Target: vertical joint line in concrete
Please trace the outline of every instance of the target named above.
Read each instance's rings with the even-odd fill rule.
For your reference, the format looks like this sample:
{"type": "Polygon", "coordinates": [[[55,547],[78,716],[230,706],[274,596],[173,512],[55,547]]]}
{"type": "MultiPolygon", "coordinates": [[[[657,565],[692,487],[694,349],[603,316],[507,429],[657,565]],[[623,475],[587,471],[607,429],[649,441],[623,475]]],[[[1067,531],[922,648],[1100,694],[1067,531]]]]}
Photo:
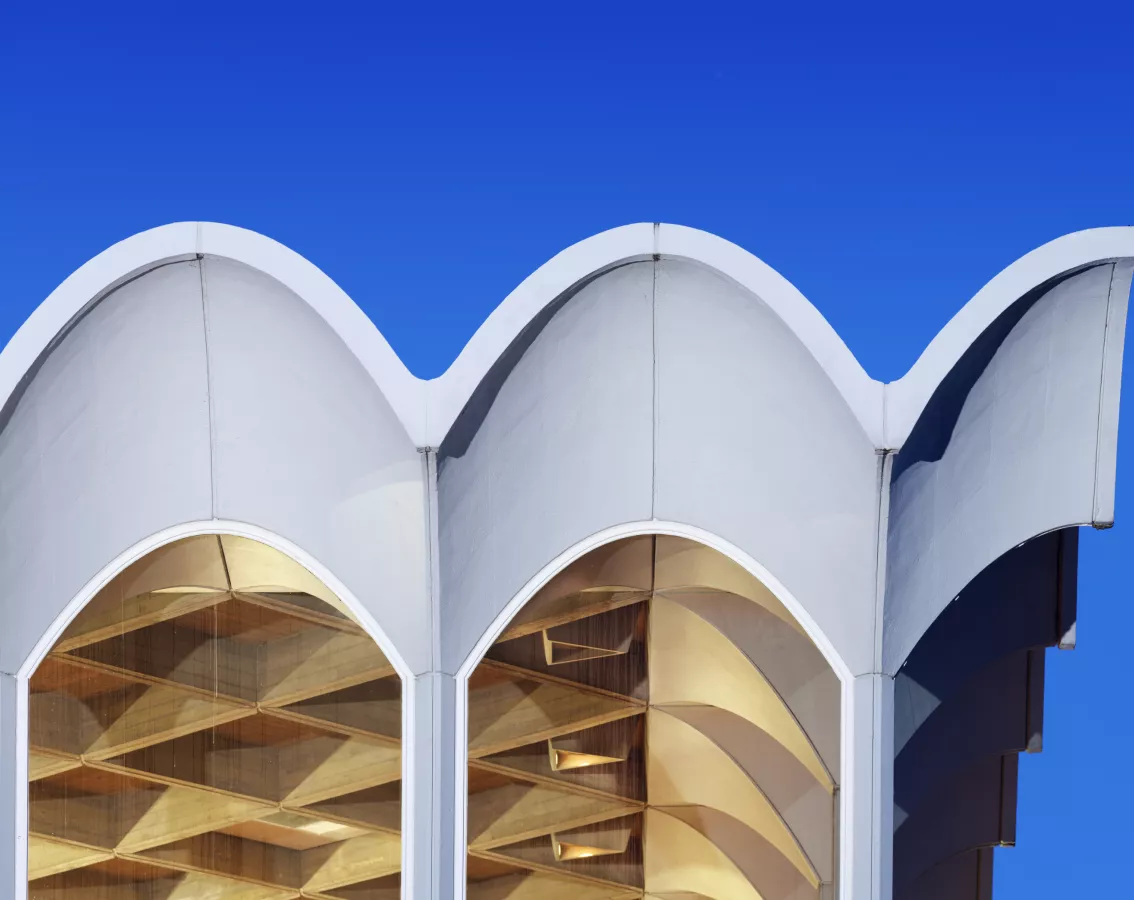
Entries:
{"type": "Polygon", "coordinates": [[[444,734],[443,719],[444,707],[442,694],[444,677],[433,671],[428,677],[430,682],[430,762],[429,815],[430,829],[429,852],[429,898],[440,897],[439,887],[443,870],[442,858],[447,846],[439,829],[439,824],[445,820],[445,799],[442,795],[444,780],[441,769],[443,760],[439,735],[444,734]]]}
{"type": "Polygon", "coordinates": [[[1100,367],[1098,403],[1096,422],[1096,451],[1095,456],[1092,522],[1097,521],[1099,510],[1099,482],[1102,446],[1104,438],[1103,431],[1103,424],[1106,395],[1107,369],[1107,356],[1109,347],[1116,278],[1118,274],[1118,265],[1112,263],[1104,317],[1103,340],[1100,367]]]}
{"type": "MultiPolygon", "coordinates": [[[[412,886],[413,898],[425,896],[439,897],[439,881],[442,872],[441,859],[445,847],[434,826],[444,817],[444,799],[441,795],[444,780],[440,769],[442,761],[436,742],[437,736],[443,732],[442,719],[443,713],[441,691],[443,677],[437,673],[441,660],[439,548],[437,474],[437,449],[433,447],[418,447],[422,459],[424,520],[426,551],[426,568],[424,574],[428,596],[428,619],[430,654],[428,674],[416,676],[415,703],[420,703],[422,689],[428,694],[428,771],[417,771],[417,778],[426,784],[426,804],[414,812],[420,821],[422,815],[431,825],[426,847],[414,842],[414,858],[405,858],[406,871],[415,882],[412,886]],[[422,885],[418,877],[423,875],[428,883],[422,885]],[[422,867],[423,852],[428,864],[422,867]]],[[[415,714],[416,729],[422,726],[422,709],[416,709],[415,714]]],[[[415,832],[420,833],[420,824],[414,823],[415,832]]],[[[420,794],[415,787],[415,803],[420,794]]],[[[415,745],[421,737],[415,734],[415,745]]]]}
{"type": "Polygon", "coordinates": [[[1096,428],[1096,443],[1092,516],[1092,525],[1097,528],[1107,528],[1113,524],[1114,512],[1113,481],[1115,476],[1116,460],[1112,444],[1116,438],[1118,415],[1118,394],[1120,385],[1128,300],[1131,288],[1131,277],[1134,264],[1125,259],[1111,264],[1111,276],[1109,281],[1104,320],[1096,428]]]}
{"type": "Polygon", "coordinates": [[[880,673],[883,671],[883,639],[889,514],[890,502],[890,490],[894,452],[890,450],[884,450],[879,453],[878,478],[878,497],[876,538],[875,587],[873,633],[874,646],[873,651],[873,670],[880,673]]]}
{"type": "Polygon", "coordinates": [[[653,227],[653,242],[651,300],[652,404],[651,478],[651,519],[657,519],[657,464],[659,424],[659,377],[657,327],[657,282],[660,257],[659,249],[660,223],[654,222],[653,227]]]}
{"type": "Polygon", "coordinates": [[[436,671],[441,665],[440,612],[439,532],[438,528],[437,449],[431,447],[419,448],[423,458],[425,519],[427,557],[426,555],[427,570],[425,574],[429,599],[430,658],[430,670],[436,671]]]}
{"type": "Polygon", "coordinates": [[[198,225],[196,264],[198,268],[201,300],[206,374],[206,400],[208,415],[209,461],[210,467],[210,515],[213,519],[217,518],[216,447],[216,436],[214,402],[214,389],[210,347],[211,342],[208,293],[204,256],[200,251],[201,240],[200,233],[200,225],[198,225]]]}

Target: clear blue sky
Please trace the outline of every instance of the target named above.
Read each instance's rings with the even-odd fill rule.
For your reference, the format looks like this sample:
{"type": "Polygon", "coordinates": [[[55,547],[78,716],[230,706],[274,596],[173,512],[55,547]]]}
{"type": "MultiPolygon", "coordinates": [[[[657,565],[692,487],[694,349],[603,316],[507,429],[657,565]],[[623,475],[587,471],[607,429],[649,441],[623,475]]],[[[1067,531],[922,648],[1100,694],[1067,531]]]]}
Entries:
{"type": "MultiPolygon", "coordinates": [[[[417,375],[439,375],[490,310],[531,270],[568,244],[616,224],[658,220],[703,227],[745,246],[791,279],[833,324],[873,377],[899,378],[945,321],[990,277],[1024,252],[1060,234],[1091,226],[1134,223],[1134,5],[1064,4],[1057,15],[1032,4],[1001,12],[954,2],[930,14],[918,4],[832,13],[813,3],[792,13],[744,6],[582,3],[394,10],[383,4],[205,2],[188,4],[5,4],[0,16],[0,269],[0,343],[77,266],[110,244],[140,230],[175,220],[206,219],[246,226],[280,240],[322,267],[361,305],[417,375]]],[[[1124,759],[1132,735],[1129,578],[1134,569],[1134,365],[1129,365],[1119,473],[1118,527],[1082,542],[1079,650],[1049,656],[1045,752],[1022,761],[1019,846],[997,856],[997,900],[1116,896],[1131,845],[1134,790],[1124,759]]]]}

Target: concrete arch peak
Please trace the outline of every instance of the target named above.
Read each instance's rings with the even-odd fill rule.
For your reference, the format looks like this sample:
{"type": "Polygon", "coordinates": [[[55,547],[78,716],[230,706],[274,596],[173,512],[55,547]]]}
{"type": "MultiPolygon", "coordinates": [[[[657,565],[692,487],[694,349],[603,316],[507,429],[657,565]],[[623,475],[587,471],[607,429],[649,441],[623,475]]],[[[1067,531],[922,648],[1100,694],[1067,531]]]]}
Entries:
{"type": "Polygon", "coordinates": [[[278,281],[312,307],[350,349],[375,382],[412,438],[417,439],[424,429],[424,384],[410,373],[371,321],[334,281],[304,257],[268,237],[234,226],[208,222],[181,222],[153,228],[120,241],[88,261],[62,282],[23,324],[0,354],[0,407],[7,403],[41,356],[81,313],[122,284],[164,264],[208,256],[239,262],[278,281]]]}
{"type": "Polygon", "coordinates": [[[574,244],[545,263],[508,295],[479,328],[448,370],[431,384],[429,421],[434,440],[443,437],[477,386],[518,335],[545,307],[574,287],[623,264],[659,257],[685,260],[703,265],[731,279],[766,303],[819,362],[871,439],[877,443],[882,437],[882,384],[871,379],[821,313],[785,278],[748,251],[724,239],[698,229],[668,224],[639,223],[611,229],[574,244]]]}
{"type": "Polygon", "coordinates": [[[787,280],[742,248],[710,234],[682,226],[643,223],[613,228],[566,248],[530,275],[492,312],[446,372],[431,381],[420,380],[409,371],[371,321],[330,277],[297,253],[263,235],[233,226],[208,222],[184,222],[162,226],[128,237],[94,257],[69,276],[31,315],[0,355],[0,397],[9,398],[39,357],[78,314],[121,284],[160,265],[204,255],[237,261],[274,278],[303,299],[324,318],[371,375],[417,446],[438,447],[481,380],[520,332],[550,303],[579,283],[627,262],[649,259],[656,254],[695,261],[720,271],[760,297],[785,321],[821,363],[871,436],[881,430],[881,387],[866,375],[839,337],[818,312],[787,280]]]}

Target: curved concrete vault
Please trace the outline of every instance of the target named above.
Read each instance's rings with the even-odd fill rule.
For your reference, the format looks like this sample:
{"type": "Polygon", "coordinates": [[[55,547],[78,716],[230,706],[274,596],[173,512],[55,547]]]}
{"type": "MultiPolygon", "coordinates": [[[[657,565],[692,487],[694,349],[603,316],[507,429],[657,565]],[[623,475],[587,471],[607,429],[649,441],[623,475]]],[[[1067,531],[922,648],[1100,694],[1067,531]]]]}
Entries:
{"type": "MultiPolygon", "coordinates": [[[[125,831],[99,843],[45,833],[27,816],[48,781],[79,778],[151,749],[116,740],[112,713],[62,734],[32,724],[45,674],[62,665],[99,672],[142,697],[199,698],[206,676],[233,722],[279,717],[284,704],[199,669],[221,638],[201,632],[168,659],[126,662],[125,648],[208,616],[210,594],[304,594],[284,612],[309,625],[338,621],[387,662],[400,681],[400,875],[335,885],[239,876],[215,900],[318,898],[461,898],[467,890],[502,899],[580,889],[661,896],[986,900],[994,848],[1014,841],[1015,754],[1041,748],[1043,648],[1075,643],[1076,527],[1112,524],[1121,366],[1134,251],[1134,228],[1102,228],[1058,238],[1008,266],[957,312],[905,377],[886,385],[870,379],[819,313],[790,283],[743,249],[693,228],[651,223],[616,228],[562,251],[505,298],[442,377],[423,382],[408,372],[370,321],[326,275],[291,251],[255,233],[212,223],[179,223],[130,237],[79,268],[37,309],[0,355],[0,774],[0,892],[24,900],[31,880],[77,878],[38,867],[32,838],[95,854],[95,865],[156,866],[125,831]],[[190,579],[193,592],[122,594],[112,619],[99,620],[100,599],[147,555],[218,533],[280,552],[294,580],[190,579]],[[537,825],[494,813],[493,796],[510,809],[530,806],[537,825]],[[644,546],[643,564],[619,567],[644,546]]],[[[232,878],[191,869],[191,854],[164,861],[182,876],[232,878]]],[[[242,802],[287,804],[286,796],[238,790],[242,802]]],[[[173,776],[130,774],[152,795],[173,776]]],[[[368,735],[305,722],[348,744],[368,735]]],[[[124,900],[156,900],[153,887],[124,889],[124,900]]]]}

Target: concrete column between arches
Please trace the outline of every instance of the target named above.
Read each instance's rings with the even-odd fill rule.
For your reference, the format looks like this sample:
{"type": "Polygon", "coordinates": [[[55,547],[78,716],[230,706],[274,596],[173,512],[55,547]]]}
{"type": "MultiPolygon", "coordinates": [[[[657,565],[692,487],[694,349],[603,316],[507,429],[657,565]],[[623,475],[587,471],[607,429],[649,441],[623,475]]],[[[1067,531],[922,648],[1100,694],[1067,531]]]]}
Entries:
{"type": "Polygon", "coordinates": [[[849,866],[844,865],[842,871],[850,873],[849,890],[844,896],[852,900],[892,900],[893,844],[893,790],[894,680],[892,675],[869,673],[855,677],[852,696],[852,732],[850,750],[852,754],[853,790],[851,801],[849,831],[851,838],[849,866]]]}
{"type": "Polygon", "coordinates": [[[405,859],[411,887],[402,893],[405,900],[453,900],[454,882],[456,789],[454,749],[456,745],[456,680],[453,675],[441,672],[430,672],[416,676],[413,687],[413,758],[410,762],[408,789],[413,791],[413,822],[409,823],[403,839],[409,842],[405,859]]]}
{"type": "Polygon", "coordinates": [[[18,839],[21,832],[20,823],[21,812],[18,806],[21,792],[19,783],[24,767],[17,765],[19,736],[18,705],[19,682],[16,677],[7,673],[0,673],[0,895],[18,896],[25,879],[27,846],[26,839],[18,839]]]}

